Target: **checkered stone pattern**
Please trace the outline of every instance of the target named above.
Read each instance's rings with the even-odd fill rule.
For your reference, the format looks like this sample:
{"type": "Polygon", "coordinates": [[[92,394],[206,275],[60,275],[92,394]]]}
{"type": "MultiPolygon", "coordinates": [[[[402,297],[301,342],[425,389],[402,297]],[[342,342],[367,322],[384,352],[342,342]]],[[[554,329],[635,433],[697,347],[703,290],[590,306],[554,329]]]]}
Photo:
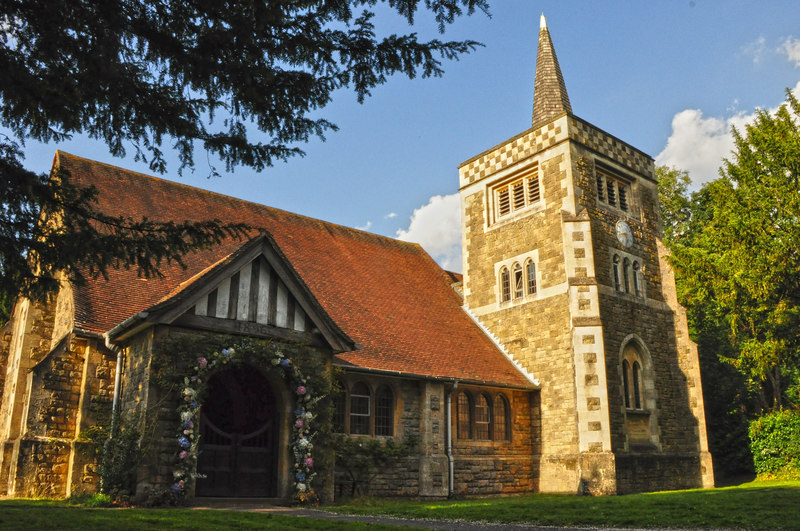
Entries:
{"type": "Polygon", "coordinates": [[[566,139],[567,135],[566,128],[562,126],[563,121],[556,120],[540,128],[527,131],[513,138],[496,148],[467,162],[459,168],[461,186],[469,185],[495,173],[516,162],[537,153],[566,139]]]}
{"type": "Polygon", "coordinates": [[[569,135],[571,139],[580,143],[626,166],[636,172],[654,180],[654,172],[653,159],[625,143],[587,123],[575,117],[570,117],[569,135]]]}

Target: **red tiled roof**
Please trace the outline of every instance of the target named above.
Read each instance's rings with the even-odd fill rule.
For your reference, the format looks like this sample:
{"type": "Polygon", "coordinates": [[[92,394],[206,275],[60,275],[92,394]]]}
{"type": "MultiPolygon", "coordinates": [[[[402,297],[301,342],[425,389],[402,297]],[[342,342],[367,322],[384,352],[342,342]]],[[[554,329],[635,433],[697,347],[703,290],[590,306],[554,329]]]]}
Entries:
{"type": "MultiPolygon", "coordinates": [[[[420,246],[318,220],[58,152],[54,164],[69,171],[73,183],[98,188],[98,209],[109,214],[178,222],[220,219],[229,222],[241,222],[267,231],[330,318],[361,348],[337,355],[338,364],[369,369],[528,387],[532,385],[506,358],[460,307],[461,301],[450,285],[461,276],[442,270],[420,246]]],[[[135,270],[110,269],[107,281],[100,277],[75,288],[76,328],[102,334],[138,312],[145,310],[177,291],[178,287],[234,252],[246,242],[229,239],[211,249],[189,253],[184,259],[186,270],[175,264],[162,267],[164,278],[139,279],[135,270]]]]}

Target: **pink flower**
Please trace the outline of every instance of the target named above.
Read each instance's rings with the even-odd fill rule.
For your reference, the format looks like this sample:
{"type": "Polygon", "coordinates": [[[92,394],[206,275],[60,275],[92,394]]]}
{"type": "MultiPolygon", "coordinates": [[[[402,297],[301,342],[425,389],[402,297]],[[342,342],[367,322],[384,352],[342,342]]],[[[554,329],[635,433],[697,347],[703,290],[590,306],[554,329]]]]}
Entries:
{"type": "Polygon", "coordinates": [[[197,359],[197,363],[199,368],[202,369],[206,368],[208,363],[206,358],[202,357],[201,357],[197,359]]]}
{"type": "Polygon", "coordinates": [[[184,481],[185,480],[180,480],[178,483],[181,488],[183,488],[185,484],[184,481]]]}
{"type": "Polygon", "coordinates": [[[181,451],[179,455],[180,459],[186,459],[188,456],[188,452],[184,450],[185,451],[181,451]]]}
{"type": "Polygon", "coordinates": [[[185,431],[184,429],[184,434],[187,435],[189,435],[191,432],[191,430],[187,429],[185,431]]]}
{"type": "Polygon", "coordinates": [[[307,392],[307,391],[306,387],[301,385],[297,387],[297,394],[301,395],[305,395],[307,392]]]}
{"type": "Polygon", "coordinates": [[[301,419],[297,419],[295,423],[295,427],[300,428],[302,428],[304,424],[303,420],[301,419]]]}
{"type": "Polygon", "coordinates": [[[307,467],[312,467],[313,465],[313,458],[309,457],[305,459],[305,463],[307,467]]]}

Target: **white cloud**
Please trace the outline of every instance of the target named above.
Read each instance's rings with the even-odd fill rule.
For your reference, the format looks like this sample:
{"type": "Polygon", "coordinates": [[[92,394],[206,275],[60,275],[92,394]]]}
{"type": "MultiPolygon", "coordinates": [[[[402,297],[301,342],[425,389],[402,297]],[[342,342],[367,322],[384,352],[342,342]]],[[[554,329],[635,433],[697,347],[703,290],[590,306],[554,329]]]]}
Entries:
{"type": "Polygon", "coordinates": [[[794,63],[796,67],[800,67],[800,39],[794,38],[790,36],[784,42],[778,50],[781,53],[785,54],[789,60],[789,61],[794,63]]]}
{"type": "Polygon", "coordinates": [[[760,63],[766,51],[766,42],[764,37],[762,36],[748,44],[743,47],[742,50],[744,54],[752,57],[753,63],[757,64],[760,63]]]}
{"type": "Polygon", "coordinates": [[[740,112],[728,118],[705,117],[700,109],[687,109],[676,114],[672,121],[672,132],[663,151],[656,158],[656,164],[672,166],[688,171],[695,185],[713,180],[718,176],[718,172],[722,159],[729,156],[733,148],[733,140],[731,134],[731,125],[741,128],[752,117],[740,112]]]}
{"type": "Polygon", "coordinates": [[[390,219],[394,218],[398,216],[397,213],[393,212],[391,212],[385,216],[384,215],[384,219],[390,219]]]}
{"type": "Polygon", "coordinates": [[[411,242],[417,242],[445,269],[460,272],[462,268],[461,255],[460,199],[458,193],[444,196],[438,195],[431,197],[428,203],[414,210],[408,228],[398,230],[396,235],[398,239],[411,242]]]}
{"type": "MultiPolygon", "coordinates": [[[[663,151],[656,156],[656,164],[672,166],[688,171],[693,182],[697,186],[717,178],[722,159],[730,157],[734,145],[730,127],[735,126],[739,131],[744,132],[746,124],[755,117],[755,112],[748,114],[741,112],[722,118],[704,116],[700,109],[687,109],[676,114],[672,121],[672,132],[663,151]]],[[[795,95],[800,95],[800,81],[793,90],[795,95]]],[[[769,111],[774,112],[777,106],[769,111]]]]}
{"type": "Polygon", "coordinates": [[[364,226],[359,226],[355,227],[356,229],[364,231],[368,231],[371,227],[372,226],[372,222],[368,220],[364,226]]]}

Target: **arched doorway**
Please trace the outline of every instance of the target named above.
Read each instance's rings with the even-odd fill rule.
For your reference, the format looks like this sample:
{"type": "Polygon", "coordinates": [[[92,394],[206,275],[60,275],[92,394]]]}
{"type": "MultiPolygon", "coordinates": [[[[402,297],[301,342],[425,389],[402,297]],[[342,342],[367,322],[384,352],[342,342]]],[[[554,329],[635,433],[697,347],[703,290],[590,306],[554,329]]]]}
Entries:
{"type": "Polygon", "coordinates": [[[261,372],[249,365],[218,372],[208,381],[208,396],[202,408],[200,424],[200,450],[198,460],[198,473],[206,477],[197,479],[195,496],[246,497],[275,497],[277,492],[277,445],[279,424],[277,404],[269,382],[261,372]]]}

